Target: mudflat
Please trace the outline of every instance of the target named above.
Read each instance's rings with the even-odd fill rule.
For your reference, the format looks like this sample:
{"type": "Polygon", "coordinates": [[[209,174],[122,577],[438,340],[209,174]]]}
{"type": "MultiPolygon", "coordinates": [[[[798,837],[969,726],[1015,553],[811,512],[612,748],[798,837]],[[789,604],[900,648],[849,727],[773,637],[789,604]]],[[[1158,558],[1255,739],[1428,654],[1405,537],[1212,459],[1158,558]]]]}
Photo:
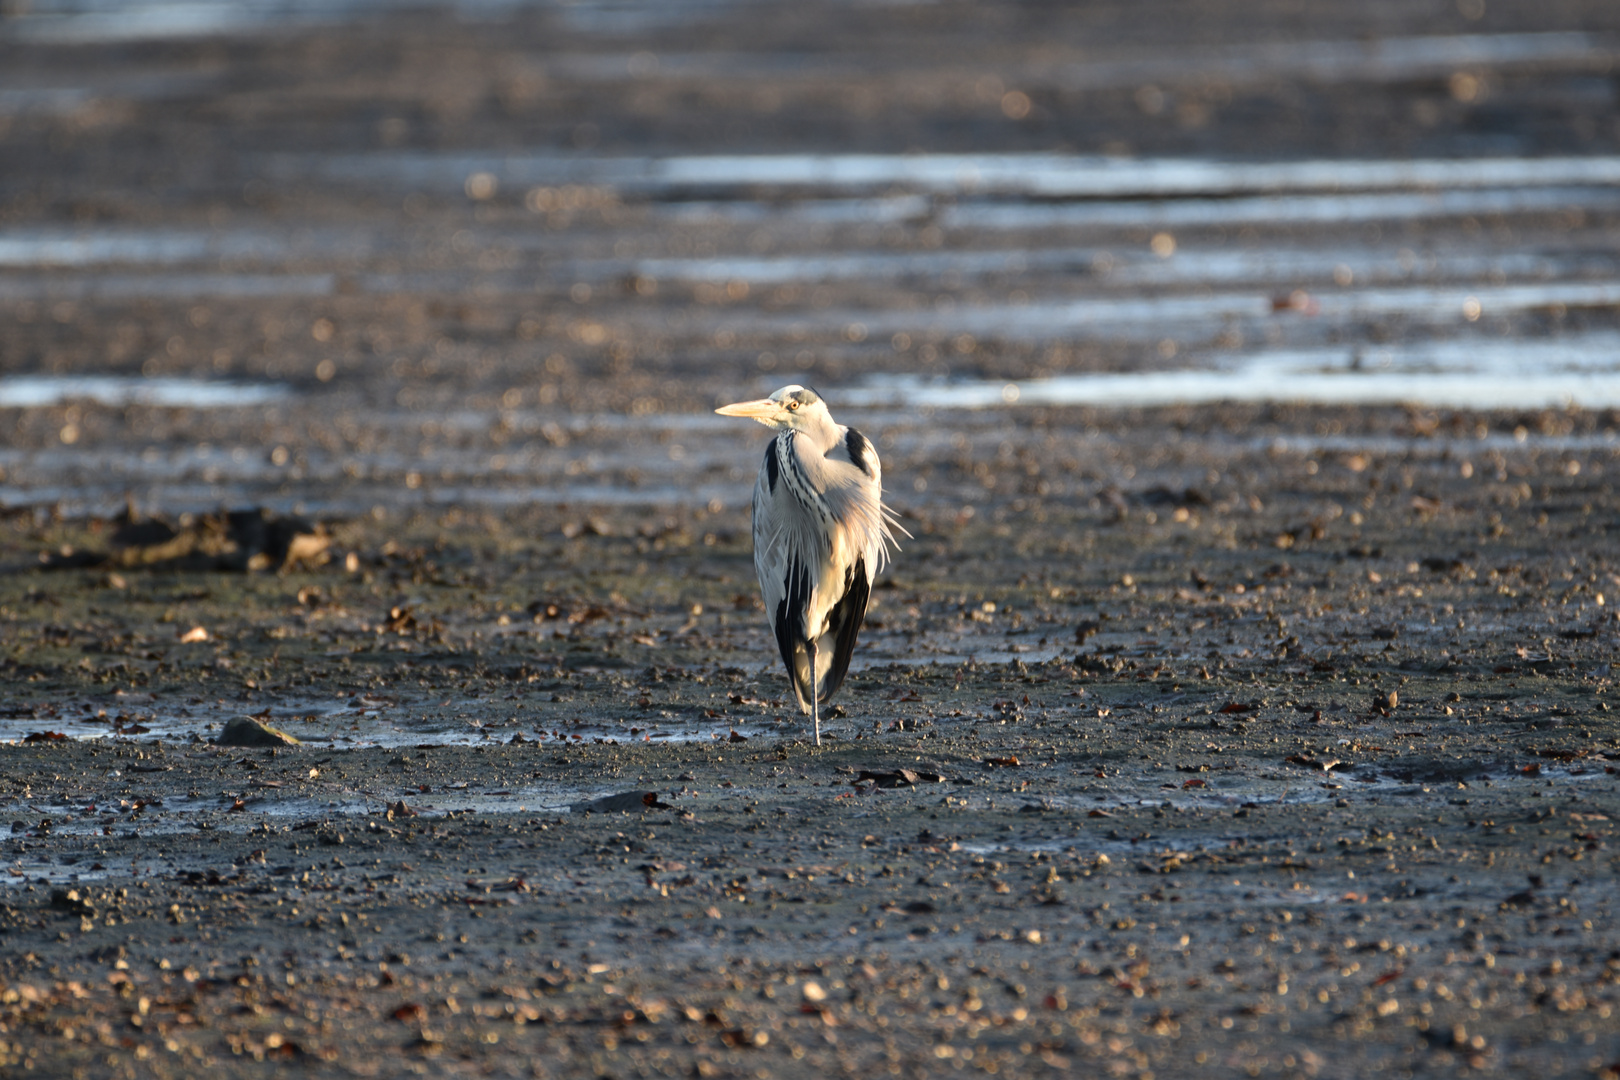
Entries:
{"type": "MultiPolygon", "coordinates": [[[[1105,499],[982,497],[975,515],[907,515],[914,537],[875,601],[861,656],[826,746],[812,748],[774,664],[754,593],[741,511],[648,529],[643,514],[605,511],[575,539],[533,514],[343,526],[333,541],[360,559],[278,574],[82,569],[8,575],[7,722],[27,738],[7,749],[6,1019],[9,1061],[54,1070],[254,1073],[282,1058],[335,1074],[460,1069],[564,1075],[982,1069],[1180,1074],[1204,1068],[1345,1075],[1452,1068],[1594,1071],[1614,1054],[1616,738],[1607,696],[1615,628],[1605,538],[1616,509],[1595,455],[1543,450],[1507,430],[1466,480],[1452,436],[1410,434],[1410,413],[1244,416],[1238,440],[1212,408],[1178,416],[1178,439],[1160,458],[1140,445],[1136,489],[1105,499]],[[1279,446],[1329,420],[1383,425],[1401,449],[1362,458],[1279,446]],[[248,713],[299,739],[296,748],[216,747],[225,719],[248,713]],[[629,795],[634,812],[589,810],[610,795],[629,795]]],[[[1003,423],[1035,477],[1061,471],[1043,436],[1077,416],[1003,423]]],[[[1097,447],[1133,449],[1145,424],[1097,419],[1097,447]]],[[[42,550],[96,539],[64,524],[26,534],[42,550]]]]}
{"type": "Polygon", "coordinates": [[[1613,4],[1173,5],[1151,7],[604,5],[436,9],[357,4],[316,22],[296,4],[162,23],[144,7],[7,13],[0,31],[0,812],[0,1072],[46,1076],[650,1076],[1611,1076],[1620,1073],[1620,945],[1614,893],[1620,738],[1613,712],[1619,450],[1613,4]],[[789,382],[812,383],[881,453],[889,498],[911,538],[878,584],[852,672],[818,749],[794,707],[756,598],[746,504],[766,434],[709,411],[789,382]]]}

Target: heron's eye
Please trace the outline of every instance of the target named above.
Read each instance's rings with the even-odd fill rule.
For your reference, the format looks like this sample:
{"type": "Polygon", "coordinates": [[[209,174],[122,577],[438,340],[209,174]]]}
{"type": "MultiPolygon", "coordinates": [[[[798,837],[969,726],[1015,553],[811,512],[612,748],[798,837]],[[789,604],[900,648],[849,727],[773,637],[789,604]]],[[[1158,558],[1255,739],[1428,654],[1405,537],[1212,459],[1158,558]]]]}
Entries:
{"type": "Polygon", "coordinates": [[[799,407],[799,403],[795,400],[790,400],[787,404],[787,408],[791,411],[796,411],[799,407]]]}

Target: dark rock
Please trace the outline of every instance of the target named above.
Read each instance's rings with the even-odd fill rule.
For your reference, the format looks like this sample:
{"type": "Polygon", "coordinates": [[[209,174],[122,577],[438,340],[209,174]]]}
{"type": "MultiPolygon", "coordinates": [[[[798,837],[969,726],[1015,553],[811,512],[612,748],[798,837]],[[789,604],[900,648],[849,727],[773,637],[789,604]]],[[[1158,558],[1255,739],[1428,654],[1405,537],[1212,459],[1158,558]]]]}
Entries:
{"type": "Polygon", "coordinates": [[[637,791],[611,795],[570,805],[569,810],[574,813],[619,813],[642,812],[649,809],[673,809],[670,805],[659,801],[657,791],[637,791]]]}
{"type": "Polygon", "coordinates": [[[298,739],[249,717],[239,717],[228,722],[216,741],[217,745],[237,747],[271,747],[301,745],[298,739]]]}

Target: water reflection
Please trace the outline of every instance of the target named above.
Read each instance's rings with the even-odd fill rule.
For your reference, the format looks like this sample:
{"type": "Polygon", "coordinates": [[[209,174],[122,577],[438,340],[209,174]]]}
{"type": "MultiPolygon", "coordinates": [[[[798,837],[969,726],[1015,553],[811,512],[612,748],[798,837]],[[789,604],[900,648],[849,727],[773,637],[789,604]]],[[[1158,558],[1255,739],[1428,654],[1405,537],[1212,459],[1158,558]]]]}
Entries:
{"type": "Polygon", "coordinates": [[[943,208],[938,219],[942,227],[966,229],[1123,228],[1315,225],[1330,225],[1364,221],[1401,221],[1489,214],[1543,213],[1620,208],[1620,188],[1590,186],[1551,186],[1522,189],[1437,190],[1405,193],[1258,196],[1245,198],[1111,201],[1072,203],[1014,203],[974,202],[943,208]]]}
{"type": "Polygon", "coordinates": [[[759,188],[841,193],[920,192],[947,195],[1088,199],[1147,197],[1228,196],[1295,192],[1344,193],[1381,191],[1620,185],[1620,156],[1526,158],[1486,157],[1463,159],[1237,162],[1190,158],[1117,158],[1053,153],[961,154],[839,154],[680,155],[664,157],[602,156],[561,153],[521,153],[392,151],[341,155],[278,155],[266,162],[275,175],[293,179],[320,176],[330,180],[463,190],[468,176],[488,172],[502,189],[535,185],[598,185],[651,198],[680,198],[711,191],[741,192],[759,188]]]}
{"type": "Polygon", "coordinates": [[[1257,330],[1292,326],[1306,333],[1363,319],[1398,315],[1417,323],[1465,326],[1480,320],[1527,311],[1608,307],[1620,303],[1620,280],[1483,287],[1348,289],[1317,294],[1297,291],[1274,296],[1258,291],[1057,299],[910,310],[865,311],[849,308],[774,316],[729,315],[714,320],[732,330],[803,337],[813,332],[831,336],[857,325],[868,335],[917,334],[941,336],[968,334],[980,339],[1027,342],[1100,340],[1154,342],[1173,332],[1195,340],[1211,340],[1235,327],[1257,330]]]}
{"type": "Polygon", "coordinates": [[[75,400],[87,400],[115,407],[135,404],[165,407],[220,408],[257,406],[283,400],[290,396],[290,389],[283,385],[218,382],[181,378],[146,378],[103,376],[19,376],[0,379],[0,407],[29,408],[52,406],[75,400]]]}
{"type": "MultiPolygon", "coordinates": [[[[0,24],[0,37],[35,44],[68,45],[208,37],[265,30],[279,27],[306,26],[352,20],[419,5],[403,0],[33,0],[16,6],[0,24]]],[[[465,14],[500,13],[522,5],[519,0],[455,0],[445,5],[465,14]]]]}
{"type": "Polygon", "coordinates": [[[133,273],[92,274],[55,278],[31,277],[0,277],[0,301],[81,300],[123,300],[149,298],[187,299],[198,298],[222,299],[291,296],[322,296],[331,294],[338,287],[335,274],[235,274],[219,273],[159,274],[133,273]]]}
{"type": "Polygon", "coordinates": [[[1233,401],[1292,401],[1326,403],[1411,403],[1444,408],[1620,408],[1620,334],[1608,332],[1567,339],[1535,342],[1482,340],[1436,342],[1374,348],[1359,346],[1257,353],[1230,359],[1215,369],[1072,375],[1029,381],[931,380],[909,375],[872,377],[865,386],[844,391],[841,398],[857,405],[907,404],[913,406],[976,408],[1012,405],[1080,405],[1129,407],[1233,401]]]}
{"type": "Polygon", "coordinates": [[[218,232],[179,228],[147,229],[120,227],[91,230],[56,228],[17,229],[0,232],[0,266],[19,267],[47,266],[72,267],[119,263],[164,265],[208,260],[275,259],[364,254],[380,244],[379,238],[322,229],[275,233],[241,229],[218,232]]]}
{"type": "MultiPolygon", "coordinates": [[[[1054,87],[1070,90],[1135,89],[1145,84],[1206,85],[1214,80],[1231,86],[1302,75],[1316,81],[1381,82],[1404,80],[1427,74],[1447,76],[1460,69],[1545,64],[1608,66],[1611,56],[1604,40],[1580,31],[1462,35],[1428,35],[1357,40],[1286,41],[1192,48],[1159,47],[1148,53],[1062,62],[1023,61],[1000,71],[1004,81],[1027,87],[1054,87]]],[[[871,59],[858,53],[717,51],[603,52],[558,56],[547,71],[580,82],[607,83],[656,80],[719,82],[830,80],[857,78],[871,70],[871,59]]]]}
{"type": "Polygon", "coordinates": [[[656,280],[721,283],[740,280],[755,285],[874,279],[916,279],[928,281],[951,275],[963,278],[1047,274],[1093,278],[1111,285],[1184,285],[1202,282],[1315,281],[1345,279],[1353,282],[1503,278],[1548,278],[1620,272],[1620,257],[1609,253],[1438,253],[1336,248],[1330,251],[1276,247],[1245,251],[1179,250],[1173,259],[1159,258],[1146,251],[1115,251],[1096,246],[956,251],[815,253],[704,258],[652,258],[632,262],[619,260],[574,264],[576,275],[602,281],[631,274],[656,280]]]}

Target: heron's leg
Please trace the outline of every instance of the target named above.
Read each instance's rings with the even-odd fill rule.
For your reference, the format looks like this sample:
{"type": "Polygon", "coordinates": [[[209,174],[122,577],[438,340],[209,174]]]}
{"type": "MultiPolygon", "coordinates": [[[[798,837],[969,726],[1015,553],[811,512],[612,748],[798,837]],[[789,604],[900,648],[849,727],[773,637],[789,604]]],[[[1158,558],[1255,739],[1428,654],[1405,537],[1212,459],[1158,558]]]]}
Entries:
{"type": "Polygon", "coordinates": [[[816,672],[816,645],[813,640],[806,642],[809,663],[813,724],[815,745],[820,746],[819,719],[819,709],[818,690],[816,672]]]}

